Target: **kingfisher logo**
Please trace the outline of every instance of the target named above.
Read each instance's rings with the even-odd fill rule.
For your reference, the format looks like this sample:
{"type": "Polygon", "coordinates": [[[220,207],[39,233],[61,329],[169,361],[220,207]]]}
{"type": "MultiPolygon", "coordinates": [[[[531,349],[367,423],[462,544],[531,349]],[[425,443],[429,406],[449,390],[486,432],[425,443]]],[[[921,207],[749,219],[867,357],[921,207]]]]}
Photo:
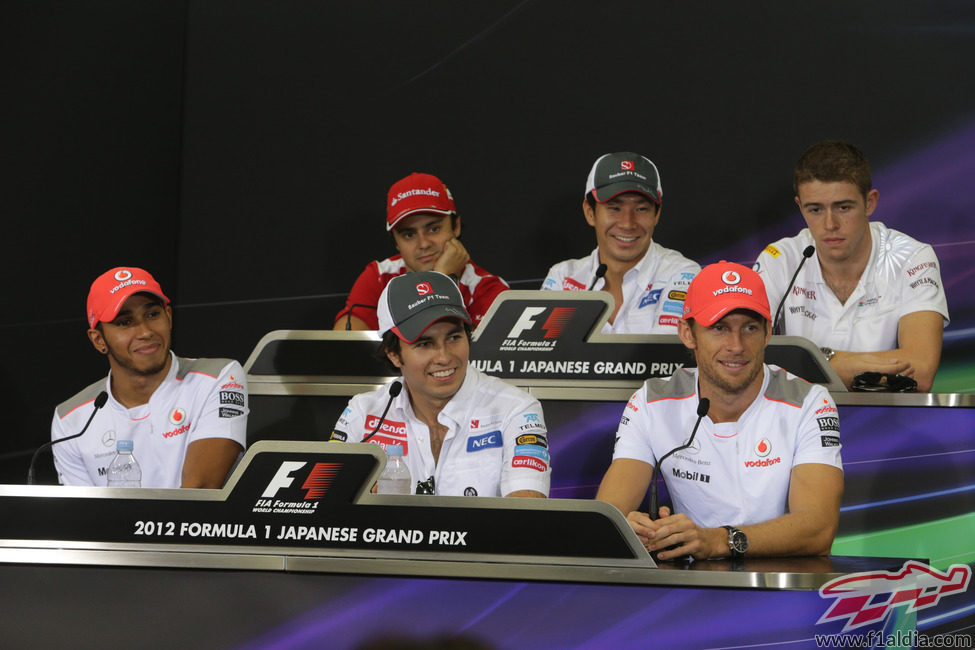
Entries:
{"type": "Polygon", "coordinates": [[[836,599],[825,614],[818,620],[817,624],[846,620],[842,632],[846,632],[870,624],[885,620],[895,608],[906,606],[909,613],[935,606],[945,597],[965,593],[971,580],[972,570],[970,566],[962,564],[951,565],[946,573],[925,564],[911,559],[895,572],[882,571],[864,572],[846,575],[824,584],[818,592],[823,599],[836,599]]]}
{"type": "Polygon", "coordinates": [[[252,512],[267,512],[281,514],[311,514],[317,510],[318,502],[328,491],[342,467],[342,463],[334,462],[330,463],[322,462],[312,463],[307,473],[301,471],[310,463],[302,461],[283,461],[255,504],[252,512]],[[298,481],[302,481],[299,488],[294,487],[298,481]]]}

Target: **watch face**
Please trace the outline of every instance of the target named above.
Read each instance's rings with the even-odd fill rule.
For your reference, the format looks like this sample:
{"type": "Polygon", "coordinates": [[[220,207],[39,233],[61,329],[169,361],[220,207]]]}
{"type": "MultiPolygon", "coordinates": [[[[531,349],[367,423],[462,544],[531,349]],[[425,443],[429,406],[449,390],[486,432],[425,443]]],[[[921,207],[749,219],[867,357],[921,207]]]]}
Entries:
{"type": "Polygon", "coordinates": [[[732,539],[731,543],[733,550],[737,553],[744,554],[748,548],[748,542],[747,537],[741,530],[735,530],[732,534],[732,539]]]}

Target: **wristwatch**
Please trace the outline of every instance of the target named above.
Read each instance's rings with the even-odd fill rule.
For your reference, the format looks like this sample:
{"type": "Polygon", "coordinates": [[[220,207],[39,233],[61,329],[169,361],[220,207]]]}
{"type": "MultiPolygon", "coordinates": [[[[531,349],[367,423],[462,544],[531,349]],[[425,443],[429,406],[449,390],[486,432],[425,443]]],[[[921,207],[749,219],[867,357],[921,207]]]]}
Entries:
{"type": "Polygon", "coordinates": [[[827,362],[831,360],[835,354],[835,352],[832,348],[826,347],[821,347],[820,350],[824,355],[827,362]]]}
{"type": "Polygon", "coordinates": [[[739,559],[743,557],[747,551],[749,546],[746,534],[741,530],[735,527],[728,525],[723,526],[728,532],[728,545],[731,551],[731,555],[733,559],[739,559]]]}

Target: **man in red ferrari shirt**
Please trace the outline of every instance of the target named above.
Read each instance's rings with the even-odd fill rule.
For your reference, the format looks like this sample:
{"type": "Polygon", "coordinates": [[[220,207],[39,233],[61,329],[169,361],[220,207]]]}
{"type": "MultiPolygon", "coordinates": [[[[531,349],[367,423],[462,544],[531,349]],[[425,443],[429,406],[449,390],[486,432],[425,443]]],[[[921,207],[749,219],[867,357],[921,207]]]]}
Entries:
{"type": "Polygon", "coordinates": [[[399,254],[380,261],[371,261],[354,284],[344,309],[337,314],[333,329],[378,330],[376,305],[383,290],[391,279],[412,271],[437,271],[453,277],[459,286],[466,307],[476,325],[488,310],[497,295],[509,287],[504,280],[474,264],[460,240],[461,224],[451,193],[440,179],[430,174],[413,173],[394,184],[388,192],[386,229],[391,235],[399,254]]]}

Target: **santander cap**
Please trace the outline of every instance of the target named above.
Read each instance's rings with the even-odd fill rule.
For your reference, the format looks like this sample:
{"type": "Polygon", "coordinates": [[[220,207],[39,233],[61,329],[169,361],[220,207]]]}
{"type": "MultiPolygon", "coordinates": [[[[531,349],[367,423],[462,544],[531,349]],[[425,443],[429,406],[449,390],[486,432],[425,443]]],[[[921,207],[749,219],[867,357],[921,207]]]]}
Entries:
{"type": "Polygon", "coordinates": [[[770,308],[764,284],[760,276],[752,269],[736,263],[722,261],[705,267],[693,279],[687,291],[683,312],[683,319],[693,319],[703,326],[709,326],[728,313],[737,309],[747,309],[757,313],[771,322],[770,308]]]}
{"type": "Polygon", "coordinates": [[[434,175],[422,173],[413,173],[393,184],[389,190],[387,200],[387,231],[391,230],[401,220],[410,215],[421,212],[429,212],[446,215],[457,212],[452,195],[444,183],[434,175]]]}
{"type": "Polygon", "coordinates": [[[116,317],[126,299],[135,293],[146,292],[156,295],[166,304],[170,303],[158,283],[149,272],[137,267],[116,267],[102,274],[92,283],[87,299],[87,319],[90,328],[94,328],[99,322],[110,322],[116,317]]]}
{"type": "Polygon", "coordinates": [[[403,274],[392,279],[386,286],[379,299],[378,308],[379,334],[383,335],[391,330],[404,342],[415,342],[432,323],[446,318],[457,318],[471,325],[472,321],[465,307],[463,298],[457,285],[450,277],[436,271],[423,271],[403,274]]]}

